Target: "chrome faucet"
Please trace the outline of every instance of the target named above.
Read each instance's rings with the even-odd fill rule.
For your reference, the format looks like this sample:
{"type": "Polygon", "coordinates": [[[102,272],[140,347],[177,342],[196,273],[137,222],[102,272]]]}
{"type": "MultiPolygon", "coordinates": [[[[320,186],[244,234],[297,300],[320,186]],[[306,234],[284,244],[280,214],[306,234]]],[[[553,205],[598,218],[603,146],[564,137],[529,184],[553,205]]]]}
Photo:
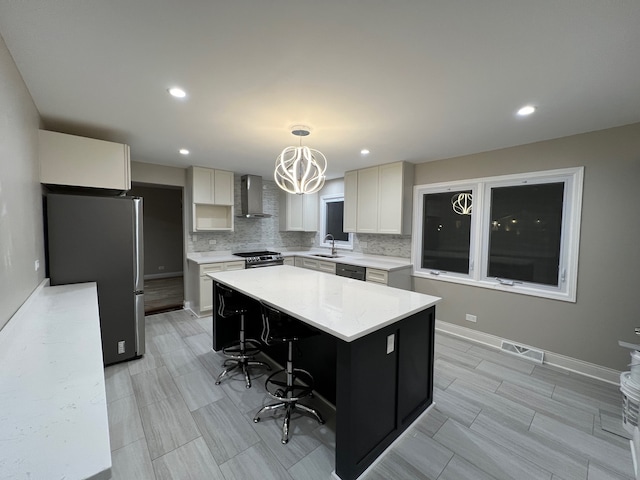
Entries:
{"type": "Polygon", "coordinates": [[[334,256],[338,253],[337,252],[335,245],[335,240],[332,234],[331,235],[330,233],[326,235],[323,241],[325,241],[328,239],[330,239],[332,244],[331,253],[332,256],[334,256]]]}

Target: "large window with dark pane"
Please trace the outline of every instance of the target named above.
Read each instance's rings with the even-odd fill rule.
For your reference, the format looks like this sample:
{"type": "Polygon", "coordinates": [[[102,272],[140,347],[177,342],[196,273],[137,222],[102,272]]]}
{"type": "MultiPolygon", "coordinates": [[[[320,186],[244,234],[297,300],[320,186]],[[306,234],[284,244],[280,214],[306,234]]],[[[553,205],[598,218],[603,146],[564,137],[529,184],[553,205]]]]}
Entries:
{"type": "Polygon", "coordinates": [[[540,284],[557,286],[559,282],[559,272],[561,248],[564,182],[543,184],[510,186],[491,189],[488,263],[487,276],[540,284]]]}
{"type": "Polygon", "coordinates": [[[446,272],[469,274],[471,214],[470,207],[465,211],[456,210],[455,206],[459,203],[461,198],[471,199],[471,190],[460,191],[428,194],[423,196],[423,210],[424,214],[422,236],[422,268],[446,272]]]}
{"type": "Polygon", "coordinates": [[[582,202],[583,166],[564,169],[473,179],[416,186],[414,190],[414,227],[415,236],[412,242],[412,259],[414,267],[414,276],[576,302],[580,223],[582,202]]]}

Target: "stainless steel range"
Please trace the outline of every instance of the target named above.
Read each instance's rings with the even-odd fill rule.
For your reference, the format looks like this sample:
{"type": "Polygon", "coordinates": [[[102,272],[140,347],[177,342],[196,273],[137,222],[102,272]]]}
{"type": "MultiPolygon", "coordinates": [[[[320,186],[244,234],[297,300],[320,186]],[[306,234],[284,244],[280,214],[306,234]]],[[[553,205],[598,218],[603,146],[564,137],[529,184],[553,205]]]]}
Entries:
{"type": "Polygon", "coordinates": [[[253,252],[243,252],[233,253],[233,255],[239,256],[245,259],[245,268],[254,268],[278,265],[283,265],[284,260],[280,253],[281,252],[265,251],[257,251],[253,252]]]}

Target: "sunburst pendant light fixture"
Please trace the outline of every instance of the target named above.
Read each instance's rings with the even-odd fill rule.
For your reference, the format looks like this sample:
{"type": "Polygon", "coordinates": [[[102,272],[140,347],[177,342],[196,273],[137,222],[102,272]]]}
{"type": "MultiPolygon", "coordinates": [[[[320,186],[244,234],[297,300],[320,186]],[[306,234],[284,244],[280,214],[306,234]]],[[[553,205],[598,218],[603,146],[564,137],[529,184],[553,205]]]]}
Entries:
{"type": "Polygon", "coordinates": [[[275,181],[280,188],[285,191],[292,194],[311,194],[320,190],[323,186],[325,182],[325,173],[327,165],[326,157],[322,153],[317,150],[301,145],[302,137],[309,135],[310,131],[308,127],[304,126],[294,126],[291,133],[296,136],[300,137],[300,145],[296,147],[292,146],[286,147],[276,159],[274,177],[275,181]]]}

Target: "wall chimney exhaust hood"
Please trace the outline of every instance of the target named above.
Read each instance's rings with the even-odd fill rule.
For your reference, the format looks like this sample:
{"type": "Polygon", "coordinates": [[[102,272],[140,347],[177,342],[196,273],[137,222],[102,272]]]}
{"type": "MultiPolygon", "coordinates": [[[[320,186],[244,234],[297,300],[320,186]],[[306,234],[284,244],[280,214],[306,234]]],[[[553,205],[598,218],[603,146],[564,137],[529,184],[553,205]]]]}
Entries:
{"type": "Polygon", "coordinates": [[[241,214],[237,216],[240,218],[267,218],[273,216],[263,212],[263,198],[262,177],[257,175],[243,175],[241,178],[241,214]]]}

